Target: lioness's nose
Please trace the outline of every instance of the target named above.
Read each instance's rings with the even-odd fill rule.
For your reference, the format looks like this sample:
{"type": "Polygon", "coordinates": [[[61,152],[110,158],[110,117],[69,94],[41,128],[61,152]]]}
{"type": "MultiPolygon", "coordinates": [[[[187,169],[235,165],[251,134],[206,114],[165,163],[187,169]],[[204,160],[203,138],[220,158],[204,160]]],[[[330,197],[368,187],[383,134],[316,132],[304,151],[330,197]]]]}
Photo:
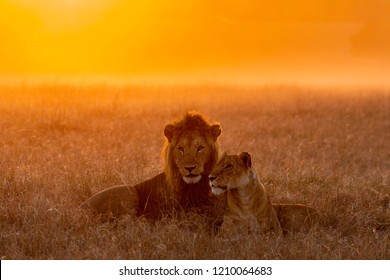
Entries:
{"type": "Polygon", "coordinates": [[[186,170],[191,173],[196,167],[197,166],[189,166],[185,167],[186,170]]]}
{"type": "Polygon", "coordinates": [[[211,182],[217,178],[218,177],[214,176],[210,175],[209,178],[210,182],[211,182]]]}

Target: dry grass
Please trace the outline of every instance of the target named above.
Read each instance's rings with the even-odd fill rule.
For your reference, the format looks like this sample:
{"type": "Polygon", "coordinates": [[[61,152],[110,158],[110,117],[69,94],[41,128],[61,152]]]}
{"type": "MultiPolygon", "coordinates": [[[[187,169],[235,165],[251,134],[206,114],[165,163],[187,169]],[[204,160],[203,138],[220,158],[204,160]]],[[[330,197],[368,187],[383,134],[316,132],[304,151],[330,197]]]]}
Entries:
{"type": "Polygon", "coordinates": [[[390,94],[384,90],[362,89],[342,89],[277,86],[253,88],[203,85],[195,86],[160,87],[134,86],[124,87],[53,85],[29,86],[0,87],[0,257],[6,259],[390,259],[390,213],[388,197],[384,195],[390,193],[390,94]],[[141,219],[133,221],[127,217],[116,223],[99,224],[79,211],[76,207],[95,192],[119,183],[135,184],[150,177],[162,170],[160,151],[164,140],[162,131],[165,123],[191,109],[197,109],[222,124],[221,147],[230,152],[249,151],[273,201],[307,203],[337,216],[338,222],[335,228],[324,228],[281,238],[244,235],[240,240],[227,241],[210,234],[199,217],[192,216],[179,220],[165,219],[153,225],[141,219]]]}

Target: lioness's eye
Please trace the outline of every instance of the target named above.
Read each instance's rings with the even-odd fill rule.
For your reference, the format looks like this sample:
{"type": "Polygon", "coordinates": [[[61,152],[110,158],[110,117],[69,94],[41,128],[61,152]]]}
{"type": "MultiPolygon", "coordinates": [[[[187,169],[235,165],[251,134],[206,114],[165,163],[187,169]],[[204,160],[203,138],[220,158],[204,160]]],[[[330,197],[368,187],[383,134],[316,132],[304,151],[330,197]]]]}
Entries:
{"type": "Polygon", "coordinates": [[[178,149],[180,152],[184,152],[184,148],[182,147],[178,147],[178,149]]]}
{"type": "Polygon", "coordinates": [[[204,146],[198,146],[197,150],[198,152],[204,149],[204,146]]]}
{"type": "Polygon", "coordinates": [[[233,167],[233,165],[231,164],[227,164],[225,167],[225,169],[232,169],[233,167]]]}

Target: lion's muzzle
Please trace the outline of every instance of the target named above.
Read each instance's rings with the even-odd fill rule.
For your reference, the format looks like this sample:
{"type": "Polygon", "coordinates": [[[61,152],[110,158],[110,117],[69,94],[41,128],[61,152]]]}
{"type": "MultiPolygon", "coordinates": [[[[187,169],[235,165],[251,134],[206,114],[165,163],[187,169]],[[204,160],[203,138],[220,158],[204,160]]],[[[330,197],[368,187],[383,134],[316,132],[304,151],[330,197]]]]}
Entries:
{"type": "Polygon", "coordinates": [[[218,183],[214,181],[218,178],[218,177],[211,174],[209,176],[209,183],[212,189],[212,193],[216,195],[218,195],[228,190],[228,186],[222,185],[218,185],[218,183]]]}
{"type": "Polygon", "coordinates": [[[182,176],[182,177],[185,183],[190,184],[195,184],[199,182],[201,180],[202,176],[203,175],[188,174],[190,175],[182,176]]]}
{"type": "Polygon", "coordinates": [[[218,195],[222,194],[223,192],[227,191],[228,187],[229,186],[225,186],[215,185],[211,183],[211,179],[210,181],[211,189],[213,194],[218,195]]]}

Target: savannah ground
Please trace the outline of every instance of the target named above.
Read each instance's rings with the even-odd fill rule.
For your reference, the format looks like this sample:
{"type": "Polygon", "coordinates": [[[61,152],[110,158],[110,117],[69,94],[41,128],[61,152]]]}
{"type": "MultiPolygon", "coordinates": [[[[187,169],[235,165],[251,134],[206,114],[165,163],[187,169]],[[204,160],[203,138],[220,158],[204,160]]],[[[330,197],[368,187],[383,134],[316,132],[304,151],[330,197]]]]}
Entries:
{"type": "Polygon", "coordinates": [[[255,87],[199,85],[175,86],[80,86],[68,84],[0,86],[0,258],[5,259],[390,259],[390,213],[388,196],[390,188],[390,92],[383,89],[282,86],[255,87]],[[227,241],[211,234],[203,225],[201,217],[192,216],[179,220],[166,219],[152,224],[141,219],[133,220],[127,216],[115,223],[98,223],[77,208],[83,201],[98,191],[117,184],[136,184],[162,171],[161,149],[164,142],[163,129],[165,124],[192,109],[200,110],[212,121],[220,121],[223,130],[220,140],[222,150],[230,153],[249,152],[273,202],[304,203],[328,212],[338,220],[333,228],[315,228],[309,232],[279,238],[272,236],[243,236],[238,240],[227,241]]]}

